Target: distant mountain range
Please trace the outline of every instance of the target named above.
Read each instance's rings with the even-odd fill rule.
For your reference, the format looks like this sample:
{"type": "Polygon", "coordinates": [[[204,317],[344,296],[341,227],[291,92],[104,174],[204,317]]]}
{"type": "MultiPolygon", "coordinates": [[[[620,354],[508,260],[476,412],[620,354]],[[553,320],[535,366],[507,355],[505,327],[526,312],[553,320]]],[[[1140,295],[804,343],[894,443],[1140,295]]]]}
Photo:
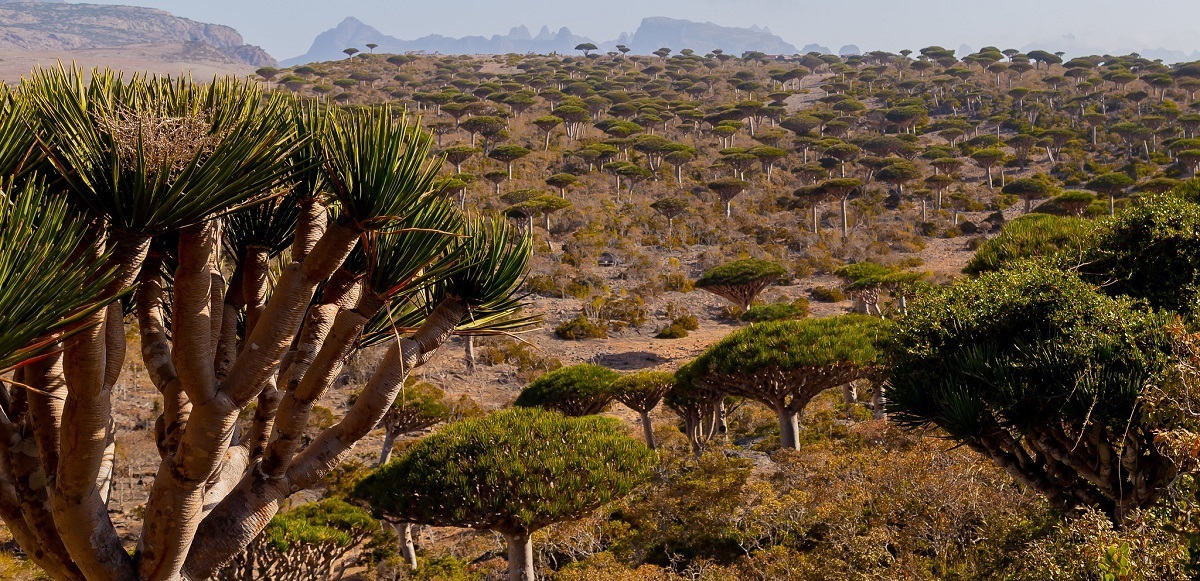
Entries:
{"type": "Polygon", "coordinates": [[[344,58],[343,50],[350,48],[367,50],[366,44],[377,44],[376,52],[399,53],[413,51],[438,52],[443,54],[574,53],[577,45],[585,43],[596,44],[601,51],[612,51],[618,45],[626,45],[634,54],[649,54],[664,46],[676,51],[689,48],[702,53],[718,48],[735,56],[751,50],[774,54],[794,54],[801,51],[763,27],[739,28],[660,17],[645,18],[634,33],[624,33],[615,40],[598,43],[588,38],[576,35],[565,27],[553,32],[544,25],[535,36],[524,26],[513,28],[507,35],[471,36],[460,38],[432,35],[413,40],[403,40],[385,34],[353,17],[344,20],[336,27],[320,34],[306,54],[282,61],[282,65],[287,66],[344,58]]]}
{"type": "Polygon", "coordinates": [[[179,47],[193,47],[186,51],[195,54],[198,47],[206,49],[207,58],[225,58],[230,64],[257,67],[277,65],[275,59],[260,47],[246,44],[239,32],[227,26],[203,23],[175,16],[165,11],[142,7],[89,4],[69,4],[61,1],[35,2],[12,2],[0,0],[0,51],[39,52],[81,51],[132,46],[171,45],[179,47]]]}

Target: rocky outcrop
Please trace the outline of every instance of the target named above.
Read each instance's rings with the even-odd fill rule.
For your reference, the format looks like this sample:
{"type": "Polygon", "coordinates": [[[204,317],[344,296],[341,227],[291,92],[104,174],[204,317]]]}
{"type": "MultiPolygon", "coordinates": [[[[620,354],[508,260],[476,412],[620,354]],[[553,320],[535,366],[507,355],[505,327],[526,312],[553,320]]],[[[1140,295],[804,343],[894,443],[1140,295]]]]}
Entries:
{"type": "Polygon", "coordinates": [[[578,44],[593,42],[585,37],[575,35],[565,27],[553,32],[547,27],[543,26],[535,38],[525,26],[514,27],[507,35],[471,36],[456,38],[433,34],[413,40],[403,40],[387,35],[351,16],[345,19],[336,27],[318,35],[305,55],[285,60],[282,64],[286,66],[345,58],[344,49],[353,48],[365,51],[368,43],[379,45],[374,51],[384,53],[402,53],[410,51],[436,52],[444,54],[483,54],[532,53],[544,54],[555,53],[572,53],[578,44]]]}
{"type": "Polygon", "coordinates": [[[701,55],[713,49],[722,49],[726,54],[739,55],[747,51],[755,51],[777,55],[792,55],[801,51],[766,29],[756,27],[742,28],[720,26],[712,23],[703,23],[660,17],[644,18],[627,46],[636,54],[649,54],[664,46],[676,52],[688,47],[701,55]]]}
{"type": "Polygon", "coordinates": [[[0,50],[31,51],[50,51],[91,49],[162,43],[204,43],[219,51],[232,61],[258,67],[277,65],[275,59],[259,47],[246,44],[239,32],[227,26],[203,23],[175,16],[165,11],[143,7],[45,2],[4,3],[0,3],[0,50]]]}
{"type": "MultiPolygon", "coordinates": [[[[554,32],[544,25],[534,37],[525,26],[514,27],[507,35],[471,36],[460,38],[432,35],[413,40],[402,40],[388,35],[354,18],[347,18],[336,27],[320,34],[306,54],[282,62],[284,66],[345,58],[344,49],[351,48],[365,50],[368,43],[379,45],[374,51],[384,53],[401,53],[411,51],[437,52],[445,54],[504,54],[508,53],[577,54],[574,46],[595,41],[574,34],[566,27],[554,32]]],[[[759,51],[769,54],[795,54],[800,51],[763,27],[737,28],[666,18],[645,18],[635,34],[624,33],[615,40],[599,44],[602,51],[610,51],[620,44],[627,45],[635,54],[650,54],[662,47],[669,47],[676,51],[689,47],[702,54],[717,47],[729,54],[739,55],[746,51],[759,51]]]]}

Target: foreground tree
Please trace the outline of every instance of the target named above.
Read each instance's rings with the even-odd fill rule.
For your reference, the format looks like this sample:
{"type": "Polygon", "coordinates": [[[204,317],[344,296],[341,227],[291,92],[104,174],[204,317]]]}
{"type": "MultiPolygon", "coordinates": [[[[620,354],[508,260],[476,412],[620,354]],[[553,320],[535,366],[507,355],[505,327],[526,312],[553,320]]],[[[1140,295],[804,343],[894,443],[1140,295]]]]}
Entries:
{"type": "Polygon", "coordinates": [[[1182,333],[1171,331],[1169,316],[1147,310],[1127,298],[1106,296],[1074,275],[1035,263],[988,274],[947,287],[931,289],[915,302],[908,316],[901,320],[891,355],[893,366],[887,409],[892,419],[908,427],[938,426],[951,438],[991,458],[1011,474],[1062,507],[1095,506],[1120,523],[1131,510],[1153,505],[1182,468],[1163,446],[1168,438],[1194,433],[1196,420],[1178,408],[1193,400],[1189,382],[1181,381],[1175,372],[1173,344],[1182,333]]]}
{"type": "Polygon", "coordinates": [[[778,415],[782,448],[799,448],[799,415],[814,396],[827,389],[841,386],[862,378],[879,379],[883,361],[876,344],[886,332],[887,324],[879,319],[857,315],[844,315],[829,318],[761,323],[736,332],[714,345],[680,372],[688,374],[690,382],[710,390],[754,400],[770,407],[778,415]]]}
{"type": "Polygon", "coordinates": [[[533,581],[535,577],[531,536],[537,531],[554,523],[581,518],[603,505],[623,497],[648,478],[655,464],[653,453],[642,444],[626,436],[617,420],[599,417],[567,418],[553,412],[534,409],[510,409],[482,418],[455,423],[414,445],[400,459],[383,467],[356,486],[355,495],[366,500],[386,516],[407,522],[500,531],[508,544],[509,580],[533,581]]]}
{"type": "Polygon", "coordinates": [[[598,414],[604,411],[614,398],[613,382],[619,377],[619,373],[601,366],[590,363],[560,368],[540,376],[523,389],[514,403],[517,407],[537,407],[555,410],[565,415],[574,417],[598,414]]]}
{"type": "Polygon", "coordinates": [[[748,311],[759,293],[788,272],[780,265],[768,261],[756,259],[746,259],[725,264],[706,271],[695,283],[695,287],[725,298],[743,311],[748,311]]]}
{"type": "MultiPolygon", "coordinates": [[[[6,223],[2,234],[41,244],[35,254],[19,254],[26,245],[9,241],[0,254],[19,257],[16,267],[34,282],[43,266],[58,270],[51,284],[8,286],[39,306],[30,316],[3,319],[0,365],[30,362],[15,373],[22,387],[2,390],[3,429],[31,436],[27,447],[11,437],[2,440],[0,515],[35,561],[55,579],[205,579],[258,536],[286,498],[319,482],[382,417],[407,376],[455,332],[484,332],[520,308],[512,296],[529,259],[529,240],[513,236],[504,223],[465,218],[433,190],[437,166],[428,160],[431,138],[388,109],[341,114],[312,103],[268,97],[249,84],[220,80],[205,86],[166,79],[118,79],[112,73],[52,70],[36,72],[6,104],[9,113],[0,124],[0,166],[10,179],[28,181],[31,167],[49,175],[52,190],[22,189],[4,212],[22,212],[21,196],[42,193],[26,223],[6,223]],[[126,366],[124,308],[116,295],[137,282],[131,304],[140,329],[143,363],[165,403],[154,434],[161,459],[150,493],[136,555],[127,553],[106,512],[115,436],[110,392],[126,366]],[[347,414],[304,447],[300,438],[314,403],[339,375],[343,361],[359,347],[386,342],[387,352],[347,414]],[[239,427],[238,417],[254,401],[253,419],[239,427]],[[227,259],[235,267],[229,280],[219,268],[227,259]],[[40,236],[19,229],[48,223],[40,236]],[[271,261],[289,247],[288,259],[271,261]]],[[[18,302],[5,305],[6,312],[22,313],[18,302]]]]}
{"type": "Polygon", "coordinates": [[[664,397],[676,384],[672,373],[647,371],[628,374],[620,377],[613,381],[612,388],[615,398],[625,406],[638,413],[640,417],[647,446],[651,449],[656,449],[653,427],[650,416],[650,412],[659,405],[664,397]]]}

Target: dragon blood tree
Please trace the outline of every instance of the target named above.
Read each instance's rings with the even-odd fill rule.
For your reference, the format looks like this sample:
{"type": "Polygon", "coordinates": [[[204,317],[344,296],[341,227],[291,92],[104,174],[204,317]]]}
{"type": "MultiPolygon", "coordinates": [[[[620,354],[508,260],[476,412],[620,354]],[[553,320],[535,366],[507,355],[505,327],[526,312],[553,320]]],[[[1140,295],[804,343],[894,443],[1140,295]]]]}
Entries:
{"type": "Polygon", "coordinates": [[[655,464],[654,452],[624,434],[618,420],[594,416],[571,418],[546,410],[513,408],[481,418],[459,421],[418,442],[395,461],[389,463],[359,483],[353,493],[390,518],[424,524],[492,530],[502,533],[508,544],[509,580],[533,581],[535,577],[531,537],[537,531],[554,523],[580,518],[607,503],[619,499],[650,477],[655,464]]]}
{"type": "Polygon", "coordinates": [[[672,373],[647,371],[633,373],[621,376],[612,383],[612,390],[616,399],[624,405],[634,411],[639,413],[647,446],[651,449],[656,449],[653,427],[649,413],[660,404],[665,396],[674,386],[675,381],[672,373]]]}
{"type": "Polygon", "coordinates": [[[428,156],[431,138],[389,108],[345,112],[227,79],[203,85],[165,78],[120,78],[110,72],[59,69],[37,71],[0,99],[0,167],[10,195],[0,219],[0,367],[16,370],[0,396],[0,516],[36,564],[54,579],[154,580],[207,578],[257,538],[288,497],[319,482],[386,413],[406,378],[452,335],[495,332],[523,324],[514,295],[526,268],[531,243],[498,220],[464,217],[433,188],[439,163],[428,156]],[[128,554],[108,515],[108,483],[115,457],[112,391],[126,366],[126,308],[136,318],[143,364],[164,402],[154,435],[160,457],[135,554],[128,554]],[[314,403],[335,381],[347,356],[372,343],[386,343],[386,353],[346,415],[307,444],[300,438],[314,403]],[[256,410],[247,422],[238,418],[252,402],[256,410]]]}
{"type": "Polygon", "coordinates": [[[693,453],[698,456],[703,452],[704,445],[718,435],[725,433],[724,415],[726,394],[705,382],[696,382],[694,361],[682,366],[674,375],[674,384],[664,397],[663,403],[684,420],[684,433],[690,443],[693,453]]]}
{"type": "Polygon", "coordinates": [[[614,399],[613,382],[620,377],[618,373],[602,366],[591,364],[581,364],[558,369],[540,376],[523,389],[513,404],[519,407],[538,407],[558,411],[564,415],[577,417],[598,414],[604,411],[614,399]]]}
{"type": "Polygon", "coordinates": [[[725,264],[706,271],[695,283],[695,287],[720,296],[728,300],[744,312],[749,310],[755,298],[765,289],[787,273],[782,266],[768,261],[756,259],[746,259],[725,264]]]}
{"type": "Polygon", "coordinates": [[[949,438],[973,448],[1061,507],[1092,506],[1106,512],[1120,524],[1132,510],[1152,506],[1182,471],[1194,469],[1197,419],[1187,410],[1195,405],[1195,378],[1179,373],[1195,365],[1195,337],[1187,337],[1171,315],[1148,309],[1140,301],[1106,295],[1076,275],[1036,263],[1028,263],[923,292],[900,321],[888,354],[892,365],[887,407],[891,419],[908,427],[939,426],[949,438]],[[1172,453],[1172,442],[1186,442],[1184,455],[1172,453]]]}
{"type": "Polygon", "coordinates": [[[858,379],[878,379],[882,374],[882,356],[877,344],[887,331],[888,324],[880,319],[859,315],[844,315],[835,317],[762,323],[737,331],[715,344],[685,368],[691,383],[711,391],[742,397],[764,404],[776,412],[779,419],[782,447],[795,449],[799,446],[799,415],[812,398],[824,390],[842,386],[858,379]]]}

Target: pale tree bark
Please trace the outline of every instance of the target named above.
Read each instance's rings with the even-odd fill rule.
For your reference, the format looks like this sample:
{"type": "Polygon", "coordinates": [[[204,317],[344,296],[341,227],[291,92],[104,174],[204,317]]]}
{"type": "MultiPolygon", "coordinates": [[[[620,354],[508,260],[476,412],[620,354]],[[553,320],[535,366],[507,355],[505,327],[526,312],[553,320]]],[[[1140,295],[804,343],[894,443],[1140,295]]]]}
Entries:
{"type": "Polygon", "coordinates": [[[784,410],[777,411],[780,427],[781,446],[787,449],[791,449],[795,450],[799,448],[799,414],[793,411],[784,409],[784,410]]]}
{"type": "Polygon", "coordinates": [[[505,534],[508,551],[508,581],[535,581],[535,576],[531,535],[527,533],[505,534]]]}
{"type": "Polygon", "coordinates": [[[652,450],[656,449],[656,444],[654,432],[649,410],[639,411],[644,435],[647,446],[652,450]]]}
{"type": "Polygon", "coordinates": [[[413,535],[413,523],[405,523],[397,527],[398,536],[401,538],[403,554],[406,562],[412,570],[416,570],[418,566],[413,535]]]}
{"type": "MultiPolygon", "coordinates": [[[[201,523],[182,573],[185,579],[204,579],[245,547],[260,533],[290,495],[313,485],[340,463],[354,444],[378,424],[391,405],[411,371],[426,362],[436,349],[446,341],[466,314],[466,305],[456,299],[447,299],[432,311],[420,329],[410,337],[393,343],[351,409],[339,423],[325,430],[307,447],[286,463],[280,462],[285,468],[274,476],[263,470],[249,470],[238,484],[201,523]]],[[[279,423],[287,416],[281,406],[279,423]]],[[[334,376],[326,375],[331,383],[334,376]]],[[[298,393],[307,389],[301,386],[298,393]]]]}
{"type": "MultiPolygon", "coordinates": [[[[70,337],[64,344],[64,376],[69,387],[64,405],[59,440],[60,455],[72,461],[58,463],[49,498],[55,525],[72,560],[87,578],[120,580],[134,579],[132,560],[125,551],[108,515],[106,506],[96,485],[107,445],[111,416],[111,385],[109,379],[119,373],[124,353],[124,332],[115,333],[111,323],[120,321],[120,303],[116,302],[89,317],[91,326],[70,337]]],[[[131,285],[147,253],[149,238],[124,236],[112,238],[113,260],[119,267],[118,277],[109,285],[110,296],[131,285]]]]}

